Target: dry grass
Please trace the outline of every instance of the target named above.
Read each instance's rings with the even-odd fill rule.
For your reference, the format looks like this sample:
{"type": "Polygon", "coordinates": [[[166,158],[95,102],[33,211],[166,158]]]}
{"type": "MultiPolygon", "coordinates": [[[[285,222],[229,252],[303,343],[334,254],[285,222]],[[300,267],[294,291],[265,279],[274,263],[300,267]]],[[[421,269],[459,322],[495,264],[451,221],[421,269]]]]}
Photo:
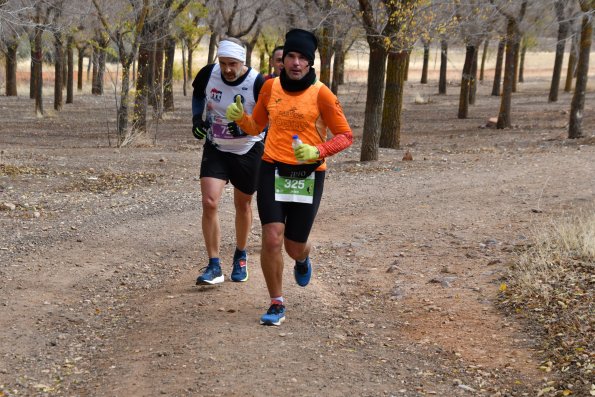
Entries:
{"type": "Polygon", "coordinates": [[[20,175],[42,175],[48,173],[41,169],[32,167],[20,166],[15,166],[13,165],[0,163],[0,176],[5,176],[14,177],[20,175]]]}
{"type": "Polygon", "coordinates": [[[121,174],[110,172],[105,172],[98,175],[88,175],[84,173],[77,177],[73,182],[61,187],[59,191],[63,193],[74,192],[81,192],[102,193],[107,192],[112,193],[124,190],[129,190],[138,186],[145,186],[155,184],[157,179],[157,174],[149,173],[136,172],[138,173],[121,174]]]}
{"type": "Polygon", "coordinates": [[[502,295],[502,307],[513,311],[527,320],[532,328],[539,334],[545,360],[540,369],[550,374],[552,378],[542,391],[541,395],[595,395],[594,369],[595,363],[595,210],[588,210],[574,216],[553,222],[547,227],[535,232],[532,245],[518,255],[516,263],[511,267],[506,284],[501,287],[502,295]]]}

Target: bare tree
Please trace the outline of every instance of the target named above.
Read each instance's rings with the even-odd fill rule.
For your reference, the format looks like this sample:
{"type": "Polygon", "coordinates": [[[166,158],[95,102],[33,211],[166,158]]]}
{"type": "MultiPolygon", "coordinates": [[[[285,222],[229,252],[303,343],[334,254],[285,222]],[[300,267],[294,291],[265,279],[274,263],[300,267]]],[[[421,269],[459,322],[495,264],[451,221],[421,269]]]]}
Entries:
{"type": "MultiPolygon", "coordinates": [[[[423,7],[425,3],[415,0],[409,0],[400,2],[384,1],[389,15],[386,32],[389,36],[387,37],[390,47],[387,62],[387,69],[379,145],[380,147],[396,149],[400,148],[401,118],[403,105],[404,87],[411,52],[418,38],[420,38],[429,57],[429,48],[426,44],[430,42],[430,36],[434,31],[434,24],[438,19],[436,9],[423,7]]],[[[427,60],[425,65],[427,75],[427,60]]]]}
{"type": "Polygon", "coordinates": [[[117,123],[118,139],[118,146],[126,142],[129,135],[128,127],[129,107],[130,101],[129,97],[130,85],[130,68],[137,54],[140,35],[149,11],[149,0],[131,2],[132,8],[130,14],[124,14],[119,12],[127,5],[123,2],[117,4],[113,1],[108,2],[113,6],[119,7],[111,14],[116,15],[126,15],[118,21],[113,15],[110,19],[110,23],[103,7],[99,4],[99,0],[92,0],[100,21],[103,27],[117,46],[119,58],[122,68],[122,80],[120,94],[120,101],[117,113],[118,125],[117,123]],[[134,25],[131,27],[128,21],[134,21],[134,25]]]}
{"type": "Polygon", "coordinates": [[[580,8],[582,12],[582,24],[580,40],[580,48],[576,73],[576,85],[571,104],[568,138],[574,139],[582,137],[583,133],[582,123],[584,111],[585,99],[589,68],[589,60],[592,41],[593,29],[592,14],[595,9],[595,0],[579,0],[580,8]]]}
{"type": "Polygon", "coordinates": [[[500,96],[500,90],[502,74],[502,68],[506,43],[505,37],[499,38],[498,44],[495,69],[494,73],[494,77],[491,96],[500,96]]]}
{"type": "MultiPolygon", "coordinates": [[[[567,73],[565,83],[564,92],[572,92],[572,84],[575,76],[576,70],[577,56],[578,58],[580,36],[579,32],[582,25],[579,23],[577,24],[572,24],[570,38],[571,36],[571,42],[568,60],[567,67],[567,73]]],[[[580,21],[580,17],[576,19],[580,21]]]]}
{"type": "MultiPolygon", "coordinates": [[[[221,23],[218,37],[224,36],[242,39],[247,48],[246,65],[251,67],[251,54],[260,33],[267,18],[267,14],[265,11],[270,6],[266,1],[258,0],[247,1],[245,0],[217,0],[218,6],[219,18],[214,20],[221,23]]],[[[212,61],[210,57],[208,61],[212,61]]]]}
{"type": "Polygon", "coordinates": [[[428,40],[422,40],[423,46],[423,56],[422,71],[420,80],[420,84],[427,84],[428,82],[428,75],[429,59],[430,45],[430,41],[428,40]]]}
{"type": "Polygon", "coordinates": [[[16,28],[11,28],[10,31],[1,31],[2,34],[0,44],[0,50],[3,54],[5,59],[5,69],[6,83],[5,92],[6,96],[17,96],[17,53],[19,42],[19,34],[16,28]]]}
{"type": "Polygon", "coordinates": [[[487,57],[487,52],[488,54],[490,40],[489,37],[484,40],[482,53],[480,69],[479,70],[479,81],[484,81],[485,73],[485,64],[487,57]]]}
{"type": "Polygon", "coordinates": [[[42,36],[46,22],[49,18],[49,9],[40,2],[35,4],[35,19],[34,38],[32,50],[33,73],[31,78],[35,80],[34,88],[35,87],[34,95],[35,101],[35,111],[38,116],[44,115],[43,102],[43,80],[42,75],[43,55],[42,36]]]}
{"type": "Polygon", "coordinates": [[[66,88],[67,93],[66,102],[68,104],[72,104],[74,100],[74,55],[73,51],[74,41],[74,37],[70,33],[67,37],[66,48],[67,62],[66,75],[67,73],[66,83],[67,87],[66,88]]]}
{"type": "Polygon", "coordinates": [[[497,124],[498,129],[511,128],[511,112],[515,67],[515,50],[521,38],[521,33],[519,25],[524,17],[528,4],[528,0],[522,0],[520,4],[514,3],[504,2],[496,4],[495,0],[491,0],[491,4],[496,5],[496,10],[504,16],[506,20],[506,40],[504,76],[503,88],[500,107],[497,124]]]}
{"type": "Polygon", "coordinates": [[[18,48],[22,35],[26,32],[27,28],[31,28],[31,20],[28,19],[31,12],[32,8],[28,3],[20,1],[13,1],[1,0],[0,5],[0,43],[0,52],[4,55],[5,61],[5,71],[6,81],[5,92],[6,96],[17,96],[17,64],[18,48]]]}
{"type": "Polygon", "coordinates": [[[386,15],[383,2],[367,0],[358,0],[363,25],[366,32],[366,37],[369,47],[369,52],[367,88],[362,144],[360,158],[361,161],[373,161],[378,159],[378,153],[382,115],[382,106],[384,95],[384,78],[386,70],[387,48],[386,43],[384,39],[387,35],[386,15]]]}
{"type": "MultiPolygon", "coordinates": [[[[438,94],[443,95],[447,94],[447,79],[449,38],[456,37],[455,33],[457,32],[458,27],[457,23],[455,3],[449,0],[433,0],[431,8],[433,14],[432,29],[430,33],[430,37],[438,37],[440,40],[440,64],[438,84],[438,94]]],[[[428,23],[424,21],[423,23],[428,23]]]]}
{"type": "Polygon", "coordinates": [[[173,74],[175,54],[176,44],[176,38],[172,35],[168,35],[165,39],[165,52],[163,80],[163,110],[166,112],[174,110],[173,81],[173,74]]]}
{"type": "Polygon", "coordinates": [[[347,55],[355,43],[361,36],[361,23],[359,29],[357,25],[358,21],[350,15],[346,14],[344,18],[339,18],[337,22],[336,21],[335,32],[336,36],[334,42],[333,55],[334,53],[332,80],[330,88],[336,95],[338,92],[339,86],[344,84],[345,66],[345,62],[347,55]]]}
{"type": "Polygon", "coordinates": [[[54,109],[60,111],[63,106],[63,95],[62,90],[63,84],[64,62],[64,30],[60,20],[63,12],[64,0],[56,1],[49,5],[50,14],[52,18],[49,28],[52,32],[54,39],[54,109]]]}
{"type": "Polygon", "coordinates": [[[486,6],[488,5],[475,0],[467,0],[455,3],[455,8],[456,18],[459,24],[459,33],[465,44],[466,49],[464,65],[462,72],[458,112],[458,119],[464,119],[468,117],[469,105],[474,103],[475,99],[475,92],[477,83],[476,79],[479,48],[488,35],[488,25],[483,21],[490,20],[490,10],[486,6]]]}
{"type": "Polygon", "coordinates": [[[175,20],[175,24],[178,36],[181,42],[183,58],[187,52],[187,59],[183,63],[184,85],[183,83],[184,97],[186,94],[187,82],[188,78],[192,79],[194,77],[193,70],[193,54],[196,49],[203,38],[208,31],[206,24],[206,17],[208,14],[207,8],[203,5],[192,1],[185,10],[175,20]]]}
{"type": "Polygon", "coordinates": [[[444,36],[440,39],[440,47],[441,51],[440,52],[441,55],[438,90],[438,93],[444,95],[447,93],[447,74],[448,52],[448,42],[444,36]]]}
{"type": "Polygon", "coordinates": [[[558,98],[558,95],[565,48],[571,24],[571,14],[576,11],[576,5],[573,1],[559,0],[555,0],[554,4],[556,16],[558,23],[558,31],[554,64],[552,79],[548,99],[549,102],[556,102],[558,98]]]}
{"type": "Polygon", "coordinates": [[[134,128],[139,131],[146,131],[147,123],[147,106],[149,102],[149,94],[156,95],[153,100],[157,111],[157,117],[160,117],[160,112],[162,96],[162,72],[163,40],[169,35],[171,23],[185,8],[189,4],[190,0],[175,1],[171,0],[154,0],[142,27],[139,39],[138,68],[136,82],[135,103],[133,117],[134,128]]]}
{"type": "Polygon", "coordinates": [[[94,31],[95,35],[92,42],[93,48],[93,62],[92,85],[91,93],[95,95],[103,95],[104,91],[104,79],[106,64],[106,53],[110,40],[108,33],[101,27],[97,27],[94,31]]]}

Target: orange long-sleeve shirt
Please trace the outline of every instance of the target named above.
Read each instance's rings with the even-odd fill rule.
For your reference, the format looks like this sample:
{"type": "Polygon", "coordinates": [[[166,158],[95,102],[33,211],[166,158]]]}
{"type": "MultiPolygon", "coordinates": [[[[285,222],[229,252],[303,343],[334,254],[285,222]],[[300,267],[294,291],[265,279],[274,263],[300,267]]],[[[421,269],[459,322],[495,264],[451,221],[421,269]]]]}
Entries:
{"type": "MultiPolygon", "coordinates": [[[[263,160],[270,162],[276,161],[288,164],[297,164],[291,145],[293,135],[298,134],[303,143],[309,144],[317,147],[321,159],[337,153],[351,145],[353,141],[353,136],[338,99],[324,84],[317,82],[304,91],[296,92],[289,92],[282,89],[279,77],[265,81],[251,116],[244,114],[241,120],[237,122],[244,131],[253,135],[260,133],[268,123],[268,129],[263,156],[263,160]],[[327,142],[327,128],[333,136],[327,142]]],[[[327,169],[324,161],[318,170],[327,169]]]]}

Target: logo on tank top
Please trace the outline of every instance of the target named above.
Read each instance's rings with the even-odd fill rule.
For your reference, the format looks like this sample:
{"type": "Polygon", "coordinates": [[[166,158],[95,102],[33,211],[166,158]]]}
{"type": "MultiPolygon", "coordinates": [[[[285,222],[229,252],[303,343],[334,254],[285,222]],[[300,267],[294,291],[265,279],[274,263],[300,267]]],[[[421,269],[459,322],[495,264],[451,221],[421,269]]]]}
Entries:
{"type": "Polygon", "coordinates": [[[300,113],[296,107],[292,107],[288,110],[284,111],[280,111],[275,121],[275,124],[284,129],[292,129],[293,131],[300,132],[304,131],[307,127],[307,122],[303,113],[300,113]]]}
{"type": "Polygon", "coordinates": [[[217,88],[212,88],[210,92],[210,94],[211,100],[212,100],[218,103],[221,101],[222,93],[223,92],[216,89],[217,88]]]}

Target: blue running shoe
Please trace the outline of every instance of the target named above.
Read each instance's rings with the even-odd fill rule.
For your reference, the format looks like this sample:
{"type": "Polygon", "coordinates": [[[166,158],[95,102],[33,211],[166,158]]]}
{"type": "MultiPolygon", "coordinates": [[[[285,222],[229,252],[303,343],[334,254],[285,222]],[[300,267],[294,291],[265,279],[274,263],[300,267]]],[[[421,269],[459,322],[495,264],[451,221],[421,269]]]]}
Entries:
{"type": "Polygon", "coordinates": [[[196,281],[196,285],[212,285],[224,282],[224,276],[221,269],[220,265],[213,264],[205,267],[204,273],[198,277],[196,281]]]}
{"type": "Polygon", "coordinates": [[[231,275],[231,280],[235,282],[243,282],[247,281],[249,276],[248,273],[247,258],[238,258],[233,261],[233,267],[231,275]]]}
{"type": "Polygon", "coordinates": [[[261,317],[260,322],[261,325],[265,325],[272,326],[270,325],[279,326],[285,319],[285,306],[281,304],[273,303],[269,308],[266,314],[261,317]]]}
{"type": "Polygon", "coordinates": [[[308,256],[303,263],[296,261],[294,268],[294,275],[296,282],[299,286],[303,287],[307,286],[311,278],[312,272],[312,267],[311,262],[308,256]]]}

